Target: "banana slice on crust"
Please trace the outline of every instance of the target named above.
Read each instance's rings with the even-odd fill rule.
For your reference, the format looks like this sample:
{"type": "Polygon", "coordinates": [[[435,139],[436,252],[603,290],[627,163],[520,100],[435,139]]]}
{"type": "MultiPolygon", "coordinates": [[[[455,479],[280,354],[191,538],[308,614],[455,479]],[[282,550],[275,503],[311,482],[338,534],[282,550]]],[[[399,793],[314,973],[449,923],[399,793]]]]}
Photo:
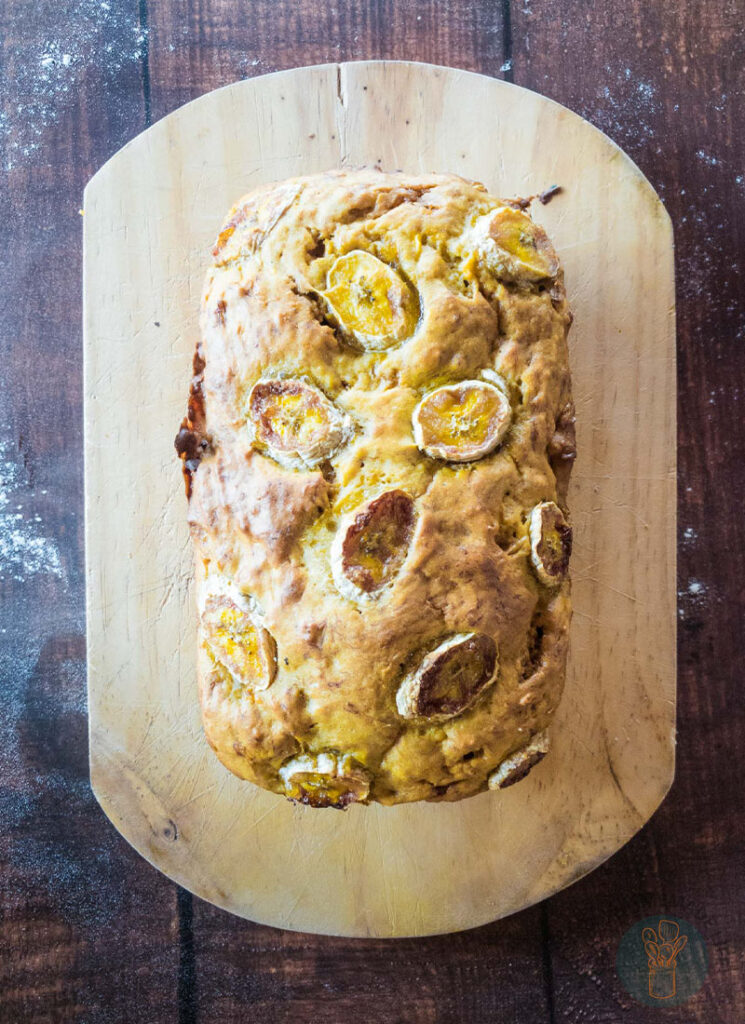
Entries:
{"type": "Polygon", "coordinates": [[[304,754],[293,758],[279,768],[279,776],[285,788],[285,794],[290,800],[316,807],[335,807],[341,809],[354,802],[367,802],[370,788],[370,775],[351,755],[341,755],[334,752],[323,752],[319,754],[304,754]]]}
{"type": "Polygon", "coordinates": [[[353,599],[374,597],[396,576],[407,556],[415,522],[414,502],[410,496],[401,490],[391,490],[381,494],[355,510],[343,520],[331,548],[331,564],[333,576],[339,590],[353,599]]]}
{"type": "Polygon", "coordinates": [[[319,389],[299,379],[265,379],[257,382],[252,389],[248,402],[248,417],[251,423],[253,444],[260,450],[264,450],[277,461],[285,465],[295,467],[299,464],[314,467],[335,453],[352,434],[350,419],[330,401],[319,389]]]}
{"type": "Polygon", "coordinates": [[[529,519],[529,532],[532,563],[537,576],[546,586],[553,587],[561,583],[566,574],[572,549],[572,530],[559,507],[552,501],[540,503],[532,509],[529,519]]]}
{"type": "Polygon", "coordinates": [[[224,595],[207,597],[201,619],[205,637],[204,643],[210,657],[230,674],[235,685],[231,688],[231,696],[240,696],[245,688],[258,692],[267,689],[273,681],[277,670],[275,642],[270,633],[255,621],[250,614],[224,595]]]}
{"type": "Polygon", "coordinates": [[[438,388],[423,397],[414,410],[412,421],[415,442],[420,449],[430,456],[454,462],[466,462],[480,459],[495,449],[503,440],[510,426],[512,415],[510,402],[505,392],[494,384],[483,380],[468,380],[438,388]]]}
{"type": "Polygon", "coordinates": [[[489,775],[488,782],[489,789],[504,789],[523,779],[530,772],[532,768],[542,760],[549,751],[549,734],[545,731],[535,735],[528,745],[506,759],[489,775]]]}
{"type": "Polygon", "coordinates": [[[475,702],[479,695],[496,679],[498,672],[498,654],[496,644],[492,637],[482,633],[463,633],[451,637],[426,655],[419,667],[402,682],[396,696],[397,710],[402,717],[408,719],[446,720],[459,714],[475,702]]]}
{"type": "Polygon", "coordinates": [[[490,216],[487,229],[487,239],[484,254],[488,265],[497,277],[512,281],[526,281],[534,283],[555,277],[559,269],[558,257],[544,230],[522,212],[510,207],[502,207],[490,216]]]}
{"type": "Polygon", "coordinates": [[[338,326],[357,341],[365,349],[374,351],[385,349],[414,333],[419,316],[419,300],[416,292],[395,270],[368,252],[356,250],[339,257],[329,271],[326,291],[322,293],[338,326]]]}

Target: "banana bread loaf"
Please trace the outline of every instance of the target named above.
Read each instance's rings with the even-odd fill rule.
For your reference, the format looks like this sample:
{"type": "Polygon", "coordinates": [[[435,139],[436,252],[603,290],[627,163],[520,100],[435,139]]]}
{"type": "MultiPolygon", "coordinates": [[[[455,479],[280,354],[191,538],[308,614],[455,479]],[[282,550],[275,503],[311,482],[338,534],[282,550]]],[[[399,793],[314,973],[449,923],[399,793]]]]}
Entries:
{"type": "Polygon", "coordinates": [[[558,259],[545,233],[516,202],[494,198],[482,186],[451,175],[414,176],[366,170],[300,178],[258,189],[236,203],[218,236],[203,292],[201,327],[188,412],[176,441],[187,479],[190,526],[196,553],[200,697],[207,740],[230,771],[267,789],[315,807],[374,801],[455,800],[520,780],[548,751],[547,727],[562,693],[570,616],[566,490],[575,449],[567,338],[571,318],[558,259]]]}

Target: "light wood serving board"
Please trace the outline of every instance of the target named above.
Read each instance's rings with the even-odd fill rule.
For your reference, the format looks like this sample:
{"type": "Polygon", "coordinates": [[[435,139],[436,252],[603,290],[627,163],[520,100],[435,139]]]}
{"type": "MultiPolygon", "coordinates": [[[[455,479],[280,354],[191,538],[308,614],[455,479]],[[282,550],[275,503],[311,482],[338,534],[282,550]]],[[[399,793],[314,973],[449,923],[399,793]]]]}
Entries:
{"type": "Polygon", "coordinates": [[[647,180],[609,139],[575,114],[531,92],[473,73],[412,63],[364,62],[298,69],[236,83],[189,103],[133,140],[95,175],[85,192],[85,424],[88,656],[91,778],[96,796],[113,823],[146,859],[194,893],[246,918],[286,928],[354,936],[420,935],[477,926],[542,899],[591,870],[626,842],[651,817],[673,778],[675,699],[675,403],[673,251],[670,219],[647,180]],[[576,536],[573,569],[575,610],[566,691],[552,730],[552,754],[520,785],[453,804],[352,807],[345,813],[300,807],[234,778],[220,765],[202,737],[195,681],[195,615],[185,496],[172,442],[185,408],[203,275],[221,218],[240,194],[265,181],[336,167],[376,163],[413,172],[450,171],[483,181],[498,196],[530,195],[557,183],[564,192],[532,213],[547,229],[563,261],[575,322],[570,337],[579,451],[569,496],[576,536]]]}

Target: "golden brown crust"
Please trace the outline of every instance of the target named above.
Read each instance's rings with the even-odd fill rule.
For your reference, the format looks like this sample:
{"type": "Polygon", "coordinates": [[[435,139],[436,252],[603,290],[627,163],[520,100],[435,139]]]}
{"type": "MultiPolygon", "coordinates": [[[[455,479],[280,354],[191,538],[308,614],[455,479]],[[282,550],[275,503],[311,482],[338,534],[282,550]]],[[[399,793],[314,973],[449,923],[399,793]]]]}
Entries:
{"type": "Polygon", "coordinates": [[[547,727],[562,692],[570,611],[568,578],[543,583],[531,560],[530,517],[535,506],[554,501],[565,511],[566,477],[575,451],[566,336],[571,319],[555,254],[541,228],[481,187],[451,175],[416,177],[368,170],[336,172],[263,187],[237,203],[220,234],[203,292],[199,389],[207,410],[180,443],[193,478],[189,517],[196,550],[200,617],[200,696],[207,739],[230,771],[276,792],[317,805],[343,806],[352,800],[392,803],[422,799],[455,800],[483,791],[494,772],[547,727]],[[428,715],[398,694],[406,681],[428,679],[426,658],[456,638],[472,638],[483,665],[450,672],[448,686],[464,686],[468,698],[428,715]],[[437,405],[449,449],[429,455],[414,437],[414,412],[426,394],[467,380],[483,386],[437,405]],[[243,626],[258,660],[223,654],[225,636],[211,649],[210,609],[232,607],[227,640],[239,643],[243,626]],[[475,422],[495,386],[502,394],[498,425],[475,422]]]}

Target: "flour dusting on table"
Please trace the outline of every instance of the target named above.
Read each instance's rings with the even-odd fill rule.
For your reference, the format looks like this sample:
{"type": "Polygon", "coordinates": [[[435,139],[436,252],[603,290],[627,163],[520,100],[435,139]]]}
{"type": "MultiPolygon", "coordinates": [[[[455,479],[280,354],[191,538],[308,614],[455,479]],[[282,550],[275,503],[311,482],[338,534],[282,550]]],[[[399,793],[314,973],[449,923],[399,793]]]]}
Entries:
{"type": "Polygon", "coordinates": [[[20,167],[31,158],[40,156],[45,144],[45,134],[77,100],[86,87],[86,80],[91,73],[108,76],[142,60],[146,51],[147,31],[134,13],[111,0],[73,0],[69,3],[61,3],[57,0],[40,0],[35,5],[34,18],[47,28],[46,34],[28,45],[21,44],[7,56],[17,101],[0,114],[0,149],[6,173],[20,167]],[[94,66],[93,52],[98,55],[94,66]]]}
{"type": "Polygon", "coordinates": [[[29,577],[41,574],[50,574],[64,580],[65,573],[57,546],[51,538],[44,536],[39,514],[31,515],[24,511],[21,474],[17,451],[9,441],[4,440],[0,442],[0,582],[11,579],[24,583],[29,577]]]}

